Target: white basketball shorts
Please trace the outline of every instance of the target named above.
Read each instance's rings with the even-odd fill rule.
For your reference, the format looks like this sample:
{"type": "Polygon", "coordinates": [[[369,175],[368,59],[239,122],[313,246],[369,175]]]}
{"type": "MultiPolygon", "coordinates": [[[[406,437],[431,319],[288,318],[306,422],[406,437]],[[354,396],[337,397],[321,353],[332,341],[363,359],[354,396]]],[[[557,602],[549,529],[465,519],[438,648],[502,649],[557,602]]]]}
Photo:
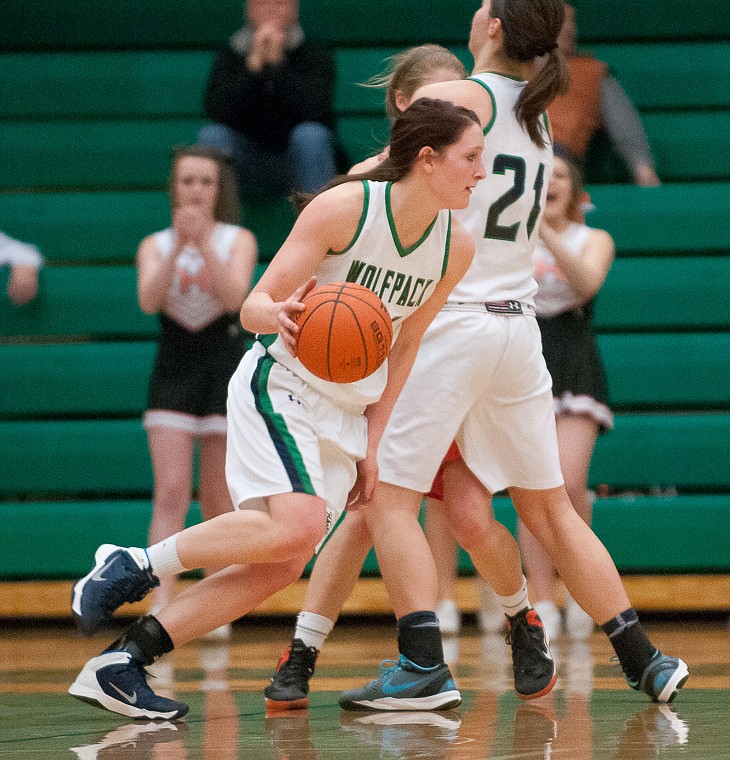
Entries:
{"type": "Polygon", "coordinates": [[[413,368],[397,401],[378,450],[380,480],[427,494],[440,464],[452,441],[456,440],[466,464],[492,494],[512,486],[537,490],[557,487],[563,484],[558,453],[551,379],[542,355],[540,332],[534,317],[526,315],[504,315],[487,312],[481,304],[444,307],[424,334],[413,368]]]}
{"type": "Polygon", "coordinates": [[[270,357],[258,341],[244,356],[229,385],[226,478],[233,504],[236,509],[267,509],[265,498],[275,494],[296,492],[319,496],[326,502],[328,533],[344,511],[348,494],[356,479],[356,462],[365,457],[367,442],[367,422],[361,411],[339,407],[318,393],[295,374],[270,357]]]}

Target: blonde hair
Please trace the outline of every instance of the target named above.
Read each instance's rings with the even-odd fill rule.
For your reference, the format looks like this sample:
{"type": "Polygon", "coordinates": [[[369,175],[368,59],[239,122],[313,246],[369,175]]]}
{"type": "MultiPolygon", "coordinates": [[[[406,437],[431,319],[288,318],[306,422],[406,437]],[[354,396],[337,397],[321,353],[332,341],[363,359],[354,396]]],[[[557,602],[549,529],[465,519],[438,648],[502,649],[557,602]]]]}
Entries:
{"type": "Polygon", "coordinates": [[[401,112],[396,103],[396,95],[400,91],[409,101],[418,88],[430,82],[436,72],[443,70],[453,71],[455,80],[467,77],[467,71],[459,59],[448,49],[436,44],[425,44],[410,48],[387,58],[388,65],[385,71],[372,77],[360,86],[386,89],[385,104],[387,116],[393,121],[401,112]]]}

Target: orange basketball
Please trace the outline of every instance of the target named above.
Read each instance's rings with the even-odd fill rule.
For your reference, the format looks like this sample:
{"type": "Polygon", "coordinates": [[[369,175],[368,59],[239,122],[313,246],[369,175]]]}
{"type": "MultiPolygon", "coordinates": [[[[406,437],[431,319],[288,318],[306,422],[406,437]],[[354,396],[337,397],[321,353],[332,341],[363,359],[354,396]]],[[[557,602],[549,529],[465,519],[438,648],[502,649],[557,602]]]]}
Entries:
{"type": "Polygon", "coordinates": [[[388,355],[392,340],[392,326],[390,317],[383,303],[375,293],[361,285],[340,281],[316,287],[303,299],[306,309],[298,315],[297,320],[300,330],[298,340],[298,356],[303,365],[317,377],[336,383],[348,383],[363,379],[380,367],[388,355]]]}

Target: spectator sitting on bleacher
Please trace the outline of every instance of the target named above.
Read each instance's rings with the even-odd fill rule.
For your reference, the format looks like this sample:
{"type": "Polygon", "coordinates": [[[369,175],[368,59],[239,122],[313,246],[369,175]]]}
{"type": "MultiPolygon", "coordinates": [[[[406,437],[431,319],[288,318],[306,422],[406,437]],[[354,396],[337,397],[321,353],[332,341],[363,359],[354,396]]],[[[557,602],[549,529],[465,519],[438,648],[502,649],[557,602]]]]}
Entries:
{"type": "Polygon", "coordinates": [[[246,5],[246,25],[233,36],[214,62],[205,98],[205,111],[213,123],[201,128],[198,138],[200,144],[216,147],[233,160],[242,192],[261,191],[288,192],[293,189],[308,193],[319,191],[335,174],[333,94],[335,78],[334,60],[329,50],[305,38],[298,20],[298,0],[247,0],[246,5]]]}
{"type": "Polygon", "coordinates": [[[613,147],[626,164],[637,185],[649,187],[660,185],[660,181],[656,173],[652,153],[640,117],[631,101],[617,80],[610,74],[607,64],[590,55],[577,51],[576,40],[577,31],[574,6],[566,4],[565,20],[558,40],[558,44],[566,59],[570,75],[570,85],[566,94],[555,98],[548,109],[554,140],[565,144],[580,161],[584,158],[591,139],[598,130],[605,129],[613,147]]]}
{"type": "Polygon", "coordinates": [[[18,241],[1,232],[0,233],[0,267],[8,266],[10,270],[7,289],[10,300],[15,306],[21,306],[33,300],[37,294],[38,286],[38,271],[43,263],[43,258],[37,248],[33,245],[18,241]]]}

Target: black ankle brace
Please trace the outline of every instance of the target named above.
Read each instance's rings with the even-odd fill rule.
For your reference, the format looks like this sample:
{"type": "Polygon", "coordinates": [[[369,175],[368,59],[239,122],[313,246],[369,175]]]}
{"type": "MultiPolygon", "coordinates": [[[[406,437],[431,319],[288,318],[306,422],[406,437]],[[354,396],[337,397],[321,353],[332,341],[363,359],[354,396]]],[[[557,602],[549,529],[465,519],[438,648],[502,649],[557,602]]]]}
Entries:
{"type": "Polygon", "coordinates": [[[103,651],[125,651],[130,653],[134,659],[139,661],[146,665],[150,665],[163,655],[173,650],[174,645],[168,633],[155,617],[150,614],[139,618],[115,641],[103,651]]]}

